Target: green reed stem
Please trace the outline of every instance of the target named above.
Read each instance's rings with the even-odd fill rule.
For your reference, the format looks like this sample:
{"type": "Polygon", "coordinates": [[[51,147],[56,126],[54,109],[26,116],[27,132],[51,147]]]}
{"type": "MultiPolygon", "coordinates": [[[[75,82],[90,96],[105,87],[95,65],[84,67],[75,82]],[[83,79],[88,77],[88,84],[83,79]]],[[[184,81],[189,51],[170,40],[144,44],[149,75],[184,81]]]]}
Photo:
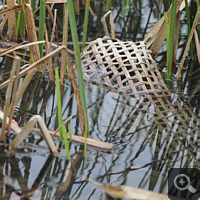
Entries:
{"type": "Polygon", "coordinates": [[[69,161],[70,159],[69,147],[67,138],[66,133],[67,135],[64,123],[62,121],[62,110],[61,101],[60,86],[59,77],[59,73],[57,68],[55,68],[56,84],[57,96],[57,100],[58,116],[58,120],[59,126],[62,125],[60,129],[60,140],[63,140],[64,139],[65,146],[67,158],[69,161]]]}
{"type": "Polygon", "coordinates": [[[124,13],[124,17],[126,15],[127,9],[130,2],[130,0],[127,0],[126,3],[124,13]]]}
{"type": "Polygon", "coordinates": [[[106,8],[108,12],[110,9],[110,0],[106,0],[106,8]]]}
{"type": "Polygon", "coordinates": [[[70,141],[72,141],[72,137],[71,126],[69,122],[68,123],[68,128],[70,141]]]}
{"type": "Polygon", "coordinates": [[[171,18],[170,29],[169,44],[169,48],[167,49],[168,53],[167,68],[167,80],[170,80],[171,78],[172,63],[173,51],[174,40],[175,26],[176,16],[176,12],[177,0],[173,0],[172,3],[172,9],[171,18]]]}
{"type": "MultiPolygon", "coordinates": [[[[59,127],[62,123],[62,115],[61,100],[60,88],[59,75],[58,70],[59,69],[55,68],[56,83],[57,97],[57,101],[58,115],[58,119],[59,127]]],[[[63,139],[64,130],[63,125],[60,130],[60,140],[64,140],[63,139]]]]}
{"type": "MultiPolygon", "coordinates": [[[[45,7],[46,3],[46,0],[40,0],[40,7],[39,20],[40,18],[39,23],[39,41],[44,40],[44,27],[45,19],[46,11],[45,7]]],[[[43,57],[43,44],[39,44],[40,56],[43,57]]]]}
{"type": "Polygon", "coordinates": [[[33,12],[34,13],[36,9],[36,0],[32,0],[31,3],[32,8],[33,12]]]}
{"type": "Polygon", "coordinates": [[[167,61],[169,57],[168,53],[170,52],[168,52],[169,46],[169,39],[170,35],[169,28],[169,22],[167,13],[165,11],[164,15],[165,19],[166,31],[166,36],[167,50],[167,61]]]}
{"type": "MultiPolygon", "coordinates": [[[[88,124],[87,109],[86,105],[85,90],[83,76],[82,70],[82,66],[80,56],[80,50],[78,38],[77,29],[75,18],[74,8],[73,6],[73,2],[72,0],[68,0],[68,11],[70,24],[72,35],[73,44],[74,48],[75,58],[77,66],[78,78],[79,87],[80,91],[80,96],[84,114],[86,125],[85,129],[88,130],[87,127],[88,124]]],[[[87,132],[85,132],[85,135],[87,135],[87,132]]]]}
{"type": "Polygon", "coordinates": [[[19,29],[21,18],[22,11],[21,9],[18,13],[17,19],[16,32],[16,40],[18,37],[19,29]]]}
{"type": "MultiPolygon", "coordinates": [[[[187,22],[188,36],[189,36],[191,31],[190,16],[189,11],[188,2],[189,1],[185,0],[185,6],[186,14],[187,22]]],[[[190,55],[190,57],[193,57],[192,44],[191,42],[190,47],[190,51],[189,49],[190,55]]]]}
{"type": "MultiPolygon", "coordinates": [[[[80,55],[80,50],[78,37],[77,30],[76,22],[75,17],[74,9],[72,0],[68,0],[68,11],[70,24],[72,36],[73,43],[75,55],[75,58],[77,66],[78,77],[78,81],[80,92],[80,96],[81,102],[83,109],[85,121],[85,133],[81,133],[84,134],[85,134],[85,140],[84,153],[86,159],[87,145],[88,127],[88,122],[87,111],[85,94],[85,90],[83,77],[81,60],[80,55]]],[[[82,121],[81,123],[83,123],[82,121]]]]}
{"type": "MultiPolygon", "coordinates": [[[[22,38],[25,38],[25,21],[24,17],[23,10],[19,10],[17,18],[16,33],[16,38],[18,38],[19,28],[20,26],[21,34],[22,38]]],[[[21,4],[21,0],[19,2],[19,4],[21,4]]]]}
{"type": "Polygon", "coordinates": [[[87,0],[86,3],[85,7],[85,11],[84,26],[83,33],[82,48],[82,52],[85,47],[86,45],[87,34],[88,24],[89,12],[90,0],[87,0]]]}

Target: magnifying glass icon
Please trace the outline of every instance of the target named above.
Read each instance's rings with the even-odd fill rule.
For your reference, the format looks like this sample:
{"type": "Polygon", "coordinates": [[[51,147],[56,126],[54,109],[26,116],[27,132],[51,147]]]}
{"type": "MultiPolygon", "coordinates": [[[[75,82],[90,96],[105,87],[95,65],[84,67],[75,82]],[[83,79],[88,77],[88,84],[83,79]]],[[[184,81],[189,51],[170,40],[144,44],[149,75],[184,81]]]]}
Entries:
{"type": "Polygon", "coordinates": [[[176,176],[174,180],[174,184],[177,189],[181,191],[188,189],[191,193],[195,193],[196,191],[196,189],[192,186],[190,184],[190,179],[187,175],[183,174],[180,174],[176,176]]]}

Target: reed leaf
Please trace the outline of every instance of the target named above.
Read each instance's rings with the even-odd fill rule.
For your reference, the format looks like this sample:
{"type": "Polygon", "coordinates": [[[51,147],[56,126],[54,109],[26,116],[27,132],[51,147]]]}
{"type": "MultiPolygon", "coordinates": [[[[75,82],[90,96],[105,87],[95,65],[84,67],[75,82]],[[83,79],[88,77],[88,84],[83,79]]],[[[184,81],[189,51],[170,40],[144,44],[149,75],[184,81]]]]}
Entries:
{"type": "Polygon", "coordinates": [[[124,13],[124,17],[126,15],[128,6],[129,6],[130,0],[127,0],[126,3],[124,13]]]}
{"type": "Polygon", "coordinates": [[[168,50],[167,71],[167,77],[166,75],[167,80],[170,80],[171,78],[172,62],[173,53],[174,41],[175,25],[176,18],[176,14],[177,0],[173,0],[172,3],[172,11],[171,16],[170,31],[169,42],[167,52],[168,50]]]}
{"type": "MultiPolygon", "coordinates": [[[[16,32],[16,38],[18,38],[19,28],[20,28],[21,33],[21,37],[24,38],[25,38],[25,22],[23,10],[19,10],[17,19],[16,32]]],[[[22,3],[21,0],[19,2],[20,5],[22,3]]]]}
{"type": "Polygon", "coordinates": [[[59,75],[58,70],[59,69],[55,68],[56,84],[57,95],[57,99],[58,115],[58,120],[59,126],[62,125],[60,129],[60,140],[63,140],[64,138],[65,147],[66,151],[67,159],[70,160],[70,156],[68,142],[66,134],[66,131],[65,126],[62,121],[62,112],[61,99],[60,88],[59,75]]]}
{"type": "MultiPolygon", "coordinates": [[[[46,0],[40,0],[40,9],[39,18],[40,16],[39,25],[39,41],[44,40],[44,28],[45,18],[46,12],[45,8],[46,0]]],[[[43,57],[43,44],[39,44],[39,48],[41,57],[43,57]]]]}
{"type": "MultiPolygon", "coordinates": [[[[80,56],[80,51],[78,38],[76,22],[75,17],[74,9],[73,5],[73,1],[72,0],[68,0],[68,8],[69,18],[72,35],[73,44],[74,48],[76,64],[77,64],[78,80],[80,91],[80,96],[83,109],[85,121],[85,124],[86,128],[88,124],[87,109],[86,105],[85,90],[83,76],[82,70],[82,66],[80,56]]],[[[81,134],[83,134],[83,136],[88,133],[86,132],[81,134]]],[[[84,130],[88,130],[87,128],[84,130]]]]}
{"type": "MultiPolygon", "coordinates": [[[[185,6],[186,14],[187,24],[187,28],[188,36],[189,36],[191,31],[190,16],[189,11],[188,2],[189,1],[185,0],[185,6]]],[[[192,44],[191,42],[190,47],[190,51],[189,49],[190,55],[190,57],[193,57],[192,44]]]]}
{"type": "Polygon", "coordinates": [[[106,8],[108,12],[110,9],[110,0],[106,0],[106,8]]]}
{"type": "Polygon", "coordinates": [[[70,141],[72,141],[72,137],[71,126],[69,122],[68,121],[68,125],[69,137],[70,141]]]}
{"type": "Polygon", "coordinates": [[[182,70],[183,66],[187,53],[188,49],[192,39],[193,35],[195,31],[195,29],[198,23],[198,21],[200,17],[200,5],[197,10],[197,13],[196,13],[194,21],[192,27],[188,40],[186,45],[185,50],[182,57],[181,63],[179,67],[179,69],[177,75],[177,79],[179,78],[182,70]]]}
{"type": "MultiPolygon", "coordinates": [[[[169,39],[170,35],[169,26],[169,22],[167,13],[165,11],[164,15],[165,19],[166,31],[166,37],[167,49],[169,49],[169,39]]],[[[167,61],[169,56],[168,54],[168,50],[167,52],[167,61]]]]}

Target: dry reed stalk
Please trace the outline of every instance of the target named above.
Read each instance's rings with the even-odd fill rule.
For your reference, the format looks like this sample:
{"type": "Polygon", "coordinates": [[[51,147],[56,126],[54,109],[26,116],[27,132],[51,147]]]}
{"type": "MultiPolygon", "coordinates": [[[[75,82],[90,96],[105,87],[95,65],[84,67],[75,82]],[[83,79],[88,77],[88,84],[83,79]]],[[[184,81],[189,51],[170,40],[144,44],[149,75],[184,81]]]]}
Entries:
{"type": "MultiPolygon", "coordinates": [[[[19,49],[19,48],[22,47],[23,44],[25,44],[26,42],[24,42],[17,44],[16,43],[13,45],[12,43],[11,47],[4,49],[0,51],[0,56],[2,56],[2,53],[4,53],[5,52],[6,54],[11,52],[17,49],[19,49]],[[19,48],[17,48],[18,46],[19,48]],[[10,51],[11,49],[12,51],[10,51]],[[13,50],[13,49],[15,49],[13,50]],[[20,46],[20,47],[19,46],[20,46]]],[[[1,42],[0,42],[1,43],[1,42]]],[[[7,44],[6,45],[7,45],[7,44]]]]}
{"type": "MultiPolygon", "coordinates": [[[[152,56],[155,58],[159,52],[161,48],[166,37],[166,26],[164,20],[163,21],[163,22],[155,39],[151,47],[152,52],[152,56]]],[[[176,13],[178,13],[180,7],[182,2],[182,0],[177,0],[176,13]]],[[[170,24],[171,18],[172,6],[170,6],[170,8],[167,13],[169,22],[170,24]]]]}
{"type": "MultiPolygon", "coordinates": [[[[54,18],[53,14],[49,5],[46,5],[47,11],[50,17],[52,24],[54,24],[54,18]]],[[[58,34],[57,24],[55,22],[55,32],[57,40],[57,45],[59,45],[59,41],[58,34]]]]}
{"type": "Polygon", "coordinates": [[[198,36],[196,29],[195,30],[194,34],[195,36],[195,42],[196,46],[197,56],[199,64],[200,64],[200,44],[198,36]]]}
{"type": "Polygon", "coordinates": [[[109,14],[110,15],[110,19],[111,29],[111,38],[114,39],[115,39],[115,34],[114,25],[114,21],[112,11],[110,11],[106,13],[103,17],[103,23],[104,31],[106,36],[110,37],[106,23],[106,18],[109,14]]]}
{"type": "Polygon", "coordinates": [[[8,14],[6,14],[2,21],[0,25],[0,32],[2,30],[8,18],[8,14]]]}
{"type": "Polygon", "coordinates": [[[198,6],[199,8],[200,4],[199,0],[194,0],[197,4],[197,8],[198,6]]]}
{"type": "Polygon", "coordinates": [[[0,56],[3,56],[7,54],[17,50],[20,49],[26,49],[26,47],[29,47],[36,44],[45,43],[45,41],[36,41],[38,42],[27,43],[29,44],[22,45],[20,45],[24,43],[24,42],[20,44],[18,44],[7,49],[0,51],[0,56]]]}
{"type": "Polygon", "coordinates": [[[0,15],[2,15],[5,14],[3,15],[10,13],[11,12],[15,12],[21,10],[22,10],[22,5],[16,5],[18,6],[14,6],[10,8],[6,9],[2,11],[0,11],[0,15]]]}
{"type": "MultiPolygon", "coordinates": [[[[28,67],[19,73],[19,77],[20,77],[26,74],[31,70],[40,65],[47,59],[48,59],[58,53],[63,49],[66,49],[65,46],[61,46],[59,47],[47,55],[44,56],[44,57],[39,60],[38,60],[28,67]]],[[[1,84],[0,85],[0,89],[1,89],[8,85],[10,81],[10,79],[9,79],[5,81],[1,84]]],[[[14,78],[16,78],[15,76],[14,78]]]]}
{"type": "MultiPolygon", "coordinates": [[[[87,138],[87,145],[97,148],[102,149],[108,150],[112,150],[114,147],[114,145],[109,143],[95,140],[96,139],[87,138]]],[[[85,137],[80,136],[76,135],[72,135],[72,140],[75,142],[82,143],[80,144],[85,144],[85,137]]],[[[58,132],[55,133],[55,131],[49,130],[48,130],[51,135],[59,137],[60,133],[58,132]]],[[[35,131],[41,131],[37,128],[32,129],[35,131]]],[[[67,133],[67,138],[70,139],[69,133],[68,135],[67,133]]]]}
{"type": "Polygon", "coordinates": [[[179,78],[182,70],[183,66],[188,50],[189,47],[193,36],[195,31],[195,29],[198,23],[198,21],[200,17],[200,11],[196,16],[196,21],[194,23],[189,36],[185,49],[185,51],[184,51],[180,66],[179,67],[178,73],[177,75],[177,79],[179,78]]]}
{"type": "MultiPolygon", "coordinates": [[[[31,6],[29,4],[25,4],[23,0],[22,5],[24,14],[26,25],[28,40],[30,42],[34,42],[38,41],[37,36],[35,25],[34,18],[31,6]]],[[[40,59],[40,53],[38,44],[35,44],[34,47],[34,52],[32,46],[30,46],[30,55],[31,63],[34,63],[34,54],[35,52],[36,61],[40,59]]],[[[38,69],[41,69],[41,65],[40,66],[39,64],[38,69]]]]}
{"type": "Polygon", "coordinates": [[[16,95],[14,104],[15,106],[20,99],[24,92],[31,80],[36,70],[36,68],[35,68],[31,70],[27,73],[27,74],[25,78],[21,84],[17,92],[16,91],[16,95]]]}
{"type": "MultiPolygon", "coordinates": [[[[166,35],[165,20],[164,15],[153,27],[148,33],[144,39],[143,41],[146,43],[146,47],[149,48],[151,47],[151,49],[155,58],[157,55],[166,37],[166,35]],[[159,43],[158,41],[157,39],[159,39],[159,43]],[[163,37],[160,37],[161,36],[163,37]]],[[[179,6],[179,11],[182,11],[185,7],[185,1],[183,1],[182,0],[181,5],[177,5],[177,9],[179,6]]],[[[170,22],[171,16],[171,5],[170,7],[167,13],[168,13],[168,18],[170,22]]],[[[180,4],[180,0],[176,2],[179,2],[180,4]]],[[[190,2],[190,0],[187,1],[190,2]]]]}
{"type": "Polygon", "coordinates": [[[46,0],[46,4],[53,3],[51,4],[58,3],[67,3],[67,0],[46,0]]]}
{"type": "MultiPolygon", "coordinates": [[[[46,52],[47,54],[50,53],[51,48],[54,36],[56,25],[57,9],[55,9],[54,17],[53,28],[53,29],[50,42],[48,41],[48,37],[46,25],[45,26],[45,31],[46,29],[45,33],[46,43],[46,48],[47,52],[46,52]]],[[[55,80],[55,77],[53,71],[52,59],[50,57],[47,62],[48,62],[48,67],[50,78],[51,80],[55,80]]],[[[43,71],[45,74],[45,67],[43,71]]]]}
{"type": "MultiPolygon", "coordinates": [[[[18,134],[21,132],[21,128],[17,125],[13,123],[11,123],[11,129],[18,134]]],[[[0,119],[2,119],[3,120],[5,115],[3,111],[0,110],[0,119]]],[[[6,123],[8,126],[9,122],[9,118],[8,117],[4,118],[6,119],[6,123]]]]}
{"type": "Polygon", "coordinates": [[[65,73],[65,62],[66,58],[64,57],[66,57],[65,52],[63,49],[61,56],[61,60],[60,73],[60,83],[63,84],[64,83],[65,73]]]}
{"type": "MultiPolygon", "coordinates": [[[[64,18],[63,22],[64,20],[63,29],[63,34],[62,45],[66,46],[67,49],[67,41],[68,25],[68,11],[67,4],[63,5],[66,7],[64,7],[65,11],[64,14],[64,18]]],[[[66,62],[65,62],[66,60],[65,55],[66,57],[64,49],[62,52],[61,59],[60,75],[60,83],[62,84],[64,83],[65,73],[65,66],[66,62]]]]}
{"type": "Polygon", "coordinates": [[[50,150],[53,154],[57,154],[58,152],[56,147],[53,141],[53,140],[48,132],[48,130],[41,116],[39,115],[34,115],[23,128],[21,132],[15,138],[11,144],[9,150],[10,152],[15,151],[15,150],[27,136],[36,124],[38,124],[41,131],[48,146],[50,150]]]}
{"type": "MultiPolygon", "coordinates": [[[[19,80],[19,74],[21,63],[21,58],[19,56],[15,56],[14,61],[16,58],[16,66],[15,73],[16,77],[14,86],[13,87],[12,96],[12,100],[10,104],[9,109],[8,109],[10,113],[9,116],[9,123],[7,129],[8,129],[8,133],[7,134],[9,138],[10,136],[11,121],[12,121],[15,109],[15,107],[17,103],[16,101],[17,91],[19,80]]],[[[6,122],[6,119],[5,120],[6,122]]]]}
{"type": "MultiPolygon", "coordinates": [[[[50,80],[54,80],[55,78],[53,71],[53,69],[52,58],[50,58],[44,62],[43,73],[43,75],[45,75],[47,63],[48,63],[48,68],[50,79],[50,80]]],[[[50,52],[50,48],[48,36],[46,25],[47,24],[44,24],[45,36],[46,45],[45,46],[46,50],[46,54],[49,54],[50,52]]]]}
{"type": "MultiPolygon", "coordinates": [[[[21,60],[20,57],[16,56],[13,62],[10,78],[10,81],[8,86],[6,100],[4,110],[4,116],[2,124],[2,129],[0,138],[3,139],[5,139],[5,135],[7,122],[7,118],[9,111],[9,107],[11,100],[13,86],[14,80],[14,75],[16,78],[15,82],[16,81],[15,85],[18,86],[18,82],[19,74],[20,64],[21,60]]],[[[9,126],[10,124],[10,120],[8,124],[9,126]]],[[[13,99],[14,101],[14,96],[13,99]]],[[[15,91],[16,93],[16,90],[15,91]]],[[[14,95],[15,97],[15,94],[14,95]]]]}
{"type": "MultiPolygon", "coordinates": [[[[8,23],[9,37],[9,41],[16,41],[17,37],[16,39],[16,23],[17,25],[16,21],[17,23],[15,12],[12,12],[8,14],[8,23]]],[[[15,1],[13,0],[7,0],[7,5],[8,9],[11,8],[13,8],[15,5],[15,1]]]]}
{"type": "MultiPolygon", "coordinates": [[[[106,142],[99,141],[89,138],[87,138],[87,145],[95,147],[101,149],[112,150],[114,147],[114,145],[106,142]]],[[[76,135],[72,135],[72,140],[75,142],[82,143],[80,144],[85,144],[85,137],[80,136],[76,135]]],[[[15,133],[19,134],[22,130],[19,126],[13,123],[11,123],[11,128],[15,133]]],[[[57,136],[59,137],[59,132],[56,130],[57,131],[49,130],[48,131],[50,135],[51,133],[52,137],[56,135],[57,136]]],[[[42,131],[38,128],[33,128],[31,131],[41,132],[42,131]]],[[[4,118],[4,114],[0,109],[0,119],[2,119],[4,118]]],[[[8,126],[9,120],[8,116],[6,119],[7,124],[8,126]]],[[[70,139],[69,133],[68,135],[67,133],[67,138],[70,139]]]]}
{"type": "Polygon", "coordinates": [[[77,14],[80,14],[80,9],[79,0],[73,0],[74,2],[75,10],[77,14]]]}
{"type": "MultiPolygon", "coordinates": [[[[54,16],[53,28],[52,37],[51,35],[50,47],[52,45],[53,37],[55,31],[56,25],[56,16],[54,16]]],[[[56,60],[55,58],[54,68],[53,66],[54,70],[57,66],[58,62],[58,54],[56,54],[56,60]]],[[[58,43],[59,42],[57,39],[57,48],[59,46],[58,43]]],[[[56,11],[55,14],[57,13],[57,9],[54,11],[56,11]]]]}
{"type": "MultiPolygon", "coordinates": [[[[10,54],[5,54],[6,56],[14,59],[15,56],[10,54]]],[[[22,62],[29,64],[31,63],[24,59],[21,59],[22,62]]],[[[2,76],[5,75],[6,73],[10,73],[10,72],[6,72],[6,73],[2,74],[0,76],[2,76]]],[[[20,55],[21,52],[16,53],[16,55],[20,55]],[[19,54],[18,53],[19,53],[19,54]]]]}
{"type": "Polygon", "coordinates": [[[89,7],[90,12],[93,16],[95,14],[90,5],[89,7]]]}
{"type": "Polygon", "coordinates": [[[70,59],[69,53],[66,50],[66,55],[68,71],[71,77],[71,79],[75,95],[77,103],[78,112],[80,120],[81,126],[82,136],[85,136],[85,119],[82,105],[79,91],[76,79],[73,68],[73,66],[70,59]]]}

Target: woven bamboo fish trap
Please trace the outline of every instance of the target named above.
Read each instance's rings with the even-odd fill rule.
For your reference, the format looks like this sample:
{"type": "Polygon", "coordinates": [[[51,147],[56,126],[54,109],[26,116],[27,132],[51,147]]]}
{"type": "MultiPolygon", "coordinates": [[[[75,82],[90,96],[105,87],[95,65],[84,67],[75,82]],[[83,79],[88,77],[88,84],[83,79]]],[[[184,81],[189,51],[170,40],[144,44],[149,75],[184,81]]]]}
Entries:
{"type": "Polygon", "coordinates": [[[168,90],[158,70],[154,60],[151,56],[151,51],[146,49],[144,42],[142,41],[136,43],[132,42],[123,42],[117,39],[112,39],[108,37],[99,38],[88,45],[84,50],[81,59],[82,59],[83,69],[84,76],[93,81],[97,83],[105,85],[115,89],[121,92],[125,92],[133,95],[144,94],[149,94],[162,91],[168,91],[168,90]]]}
{"type": "MultiPolygon", "coordinates": [[[[147,49],[144,42],[142,41],[134,43],[129,41],[125,42],[119,40],[115,38],[114,33],[114,27],[111,22],[112,34],[112,38],[106,36],[103,38],[99,38],[94,41],[90,42],[88,46],[84,49],[81,57],[84,77],[89,80],[101,85],[107,86],[120,92],[128,93],[131,95],[140,95],[149,94],[162,91],[168,91],[168,90],[157,68],[156,64],[151,55],[151,51],[147,49]]],[[[104,28],[107,36],[108,34],[109,36],[107,28],[105,24],[105,17],[110,14],[112,22],[112,14],[110,11],[104,18],[104,28]]]]}
{"type": "MultiPolygon", "coordinates": [[[[176,132],[180,133],[188,129],[195,131],[195,132],[199,130],[199,124],[198,119],[188,106],[184,105],[180,99],[173,100],[172,96],[159,72],[156,64],[151,55],[151,51],[146,48],[144,41],[136,42],[129,42],[131,41],[124,42],[115,38],[114,31],[114,26],[111,22],[112,38],[110,38],[105,23],[105,18],[109,13],[112,21],[112,13],[110,12],[104,16],[104,28],[107,36],[103,38],[99,38],[94,41],[90,42],[88,46],[84,49],[81,57],[82,63],[83,74],[86,79],[91,81],[98,85],[103,85],[108,87],[112,90],[125,93],[135,97],[143,97],[147,100],[143,102],[150,102],[154,106],[157,126],[163,130],[174,126],[177,122],[178,124],[176,132]]],[[[145,104],[141,103],[142,108],[145,104]]]]}

